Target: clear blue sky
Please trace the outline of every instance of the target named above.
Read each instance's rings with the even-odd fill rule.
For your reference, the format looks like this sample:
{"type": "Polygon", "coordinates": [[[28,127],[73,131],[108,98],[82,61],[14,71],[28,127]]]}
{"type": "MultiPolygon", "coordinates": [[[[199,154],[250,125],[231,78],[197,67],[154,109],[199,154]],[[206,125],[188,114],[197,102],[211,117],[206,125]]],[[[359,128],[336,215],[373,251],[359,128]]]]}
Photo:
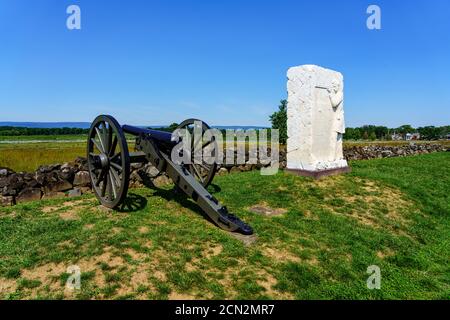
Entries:
{"type": "Polygon", "coordinates": [[[315,64],[341,71],[345,78],[345,113],[348,126],[371,124],[397,126],[408,123],[417,126],[450,124],[450,0],[388,1],[348,0],[344,1],[224,0],[220,1],[82,0],[0,0],[0,121],[91,121],[97,114],[108,113],[116,116],[121,123],[138,124],[167,124],[196,116],[214,125],[269,125],[268,116],[276,109],[280,99],[286,98],[286,72],[289,67],[304,64],[315,64]],[[369,4],[378,4],[382,10],[382,31],[371,31],[366,28],[366,9],[369,4]],[[70,32],[66,27],[66,8],[71,4],[79,5],[82,12],[82,30],[70,32]]]}

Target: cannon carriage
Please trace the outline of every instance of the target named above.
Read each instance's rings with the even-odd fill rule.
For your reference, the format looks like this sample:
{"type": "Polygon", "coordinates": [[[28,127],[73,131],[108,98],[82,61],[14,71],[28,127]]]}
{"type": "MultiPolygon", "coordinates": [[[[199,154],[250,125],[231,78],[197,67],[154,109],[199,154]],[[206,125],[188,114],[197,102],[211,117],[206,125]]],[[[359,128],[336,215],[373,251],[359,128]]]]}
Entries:
{"type": "MultiPolygon", "coordinates": [[[[171,179],[175,185],[176,190],[180,190],[195,201],[211,220],[222,229],[233,232],[237,232],[248,235],[253,233],[252,228],[234,215],[228,212],[227,208],[219,203],[206,189],[213,179],[216,171],[216,164],[209,164],[205,162],[177,163],[171,160],[172,149],[177,145],[179,138],[174,137],[171,133],[126,125],[121,126],[111,115],[100,115],[93,121],[89,133],[87,145],[87,156],[91,183],[95,195],[103,206],[114,209],[122,205],[127,195],[130,176],[130,167],[132,163],[150,163],[161,172],[165,172],[171,179]],[[125,134],[135,137],[135,151],[130,153],[125,134]]],[[[191,130],[197,123],[201,123],[201,133],[209,129],[208,124],[195,119],[184,120],[177,128],[191,130]]],[[[211,143],[215,143],[213,136],[210,141],[202,142],[202,148],[208,147],[211,143]]],[[[192,141],[189,147],[192,155],[194,151],[194,142],[192,141]]]]}

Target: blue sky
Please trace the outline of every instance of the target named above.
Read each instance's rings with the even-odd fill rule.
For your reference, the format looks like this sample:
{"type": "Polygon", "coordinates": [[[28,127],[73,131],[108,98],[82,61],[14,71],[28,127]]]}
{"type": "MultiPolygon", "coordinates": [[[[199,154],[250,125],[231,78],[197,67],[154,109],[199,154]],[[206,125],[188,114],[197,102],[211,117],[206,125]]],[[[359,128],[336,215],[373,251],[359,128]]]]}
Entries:
{"type": "Polygon", "coordinates": [[[304,64],[316,64],[343,72],[345,79],[345,112],[347,126],[370,124],[397,126],[408,123],[417,126],[450,124],[450,0],[393,1],[365,0],[328,1],[242,0],[213,1],[89,0],[0,0],[0,121],[90,121],[97,115],[103,113],[113,114],[121,123],[146,125],[179,122],[188,117],[198,117],[214,125],[269,125],[268,116],[276,109],[280,99],[286,98],[286,72],[289,67],[304,64]],[[366,10],[369,4],[378,4],[382,11],[382,30],[373,31],[366,29],[366,10]],[[70,31],[66,27],[66,8],[72,4],[80,5],[82,29],[70,31]]]}

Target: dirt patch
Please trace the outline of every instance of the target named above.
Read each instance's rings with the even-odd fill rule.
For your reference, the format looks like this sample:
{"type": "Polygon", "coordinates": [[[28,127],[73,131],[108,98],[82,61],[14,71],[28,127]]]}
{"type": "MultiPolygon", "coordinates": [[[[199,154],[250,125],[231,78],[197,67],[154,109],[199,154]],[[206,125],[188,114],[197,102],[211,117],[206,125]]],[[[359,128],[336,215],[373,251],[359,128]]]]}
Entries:
{"type": "Polygon", "coordinates": [[[267,203],[263,202],[261,203],[253,206],[249,208],[248,207],[248,211],[258,214],[266,216],[277,216],[285,214],[287,210],[283,208],[271,208],[267,203]]]}
{"type": "Polygon", "coordinates": [[[14,292],[16,290],[17,286],[16,280],[0,278],[0,297],[4,295],[5,294],[14,292]]]}
{"type": "Polygon", "coordinates": [[[257,273],[257,284],[264,288],[265,294],[269,296],[270,298],[274,298],[286,300],[293,299],[293,297],[291,294],[277,291],[274,287],[278,283],[274,276],[269,273],[265,270],[262,270],[257,273]]]}
{"type": "Polygon", "coordinates": [[[196,298],[195,296],[188,294],[183,294],[175,292],[171,292],[169,296],[169,300],[195,300],[196,298]]]}
{"type": "Polygon", "coordinates": [[[140,226],[142,227],[139,227],[138,231],[140,232],[138,233],[144,234],[148,232],[149,230],[149,228],[145,226],[140,226]]]}
{"type": "Polygon", "coordinates": [[[209,247],[204,251],[202,255],[207,258],[210,258],[219,255],[223,250],[223,249],[222,245],[218,244],[216,244],[209,247]]]}
{"type": "Polygon", "coordinates": [[[93,229],[95,225],[93,224],[87,224],[83,226],[83,229],[86,230],[91,230],[93,229]]]}
{"type": "Polygon", "coordinates": [[[395,255],[395,252],[391,249],[388,248],[388,249],[381,251],[382,250],[376,252],[377,257],[381,259],[386,259],[384,258],[390,257],[395,255]]]}
{"type": "Polygon", "coordinates": [[[125,253],[130,256],[133,260],[138,261],[143,261],[146,257],[146,255],[142,253],[136,251],[133,249],[129,248],[125,250],[125,253]]]}
{"type": "Polygon", "coordinates": [[[166,274],[164,272],[157,270],[156,269],[153,273],[153,275],[157,280],[162,281],[166,281],[167,279],[166,274]]]}
{"type": "Polygon", "coordinates": [[[66,221],[75,220],[79,220],[80,218],[76,210],[69,210],[59,213],[59,217],[64,220],[66,221]]]}
{"type": "Polygon", "coordinates": [[[278,262],[301,262],[301,259],[285,249],[282,249],[282,250],[269,247],[265,247],[263,250],[263,254],[268,257],[278,262]]]}

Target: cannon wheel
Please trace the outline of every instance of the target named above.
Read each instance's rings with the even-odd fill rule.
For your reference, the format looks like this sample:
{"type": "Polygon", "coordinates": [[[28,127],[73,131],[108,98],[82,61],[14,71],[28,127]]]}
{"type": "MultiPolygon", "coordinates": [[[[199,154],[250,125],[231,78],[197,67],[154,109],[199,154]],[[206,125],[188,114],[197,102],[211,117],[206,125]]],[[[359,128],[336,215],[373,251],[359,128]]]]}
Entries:
{"type": "Polygon", "coordinates": [[[106,115],[101,115],[96,118],[92,124],[89,133],[87,148],[87,156],[91,183],[96,196],[103,206],[110,208],[116,208],[122,203],[127,194],[129,182],[130,170],[130,160],[128,147],[125,136],[120,125],[113,117],[106,115]]]}
{"type": "MultiPolygon", "coordinates": [[[[189,170],[196,180],[206,188],[212,181],[214,177],[216,172],[217,164],[209,164],[204,161],[201,163],[195,163],[193,158],[195,147],[195,142],[193,138],[191,141],[191,147],[192,163],[188,165],[189,170]]],[[[180,124],[176,129],[185,129],[189,130],[192,134],[194,128],[195,122],[202,122],[202,137],[206,130],[210,129],[209,125],[202,121],[197,119],[187,119],[180,124]]],[[[213,139],[206,142],[202,141],[202,151],[212,143],[216,143],[213,139]]]]}

